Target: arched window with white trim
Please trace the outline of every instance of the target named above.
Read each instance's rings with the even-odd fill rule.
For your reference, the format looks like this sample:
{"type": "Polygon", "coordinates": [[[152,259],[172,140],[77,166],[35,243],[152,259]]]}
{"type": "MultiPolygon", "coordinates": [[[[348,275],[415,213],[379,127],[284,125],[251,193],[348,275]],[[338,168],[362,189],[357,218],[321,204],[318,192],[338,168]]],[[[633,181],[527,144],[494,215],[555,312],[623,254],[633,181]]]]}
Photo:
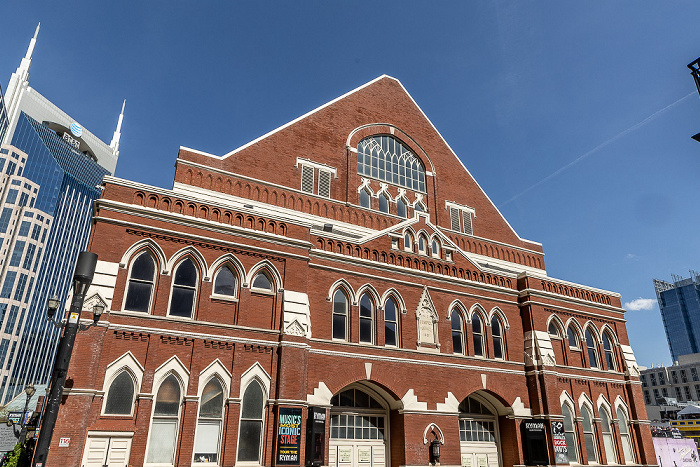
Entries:
{"type": "Polygon", "coordinates": [[[161,383],[157,392],[149,437],[148,451],[146,464],[172,465],[174,461],[176,446],[182,397],[182,391],[180,383],[175,375],[171,373],[161,383]]]}
{"type": "Polygon", "coordinates": [[[251,289],[254,290],[266,292],[273,292],[273,282],[266,270],[262,270],[256,274],[251,283],[251,289]]]}
{"type": "Polygon", "coordinates": [[[427,238],[422,234],[421,233],[418,237],[418,252],[423,255],[427,255],[428,249],[428,245],[427,238]]]}
{"type": "Polygon", "coordinates": [[[613,371],[617,370],[616,360],[614,355],[614,351],[613,342],[608,332],[607,331],[603,333],[603,347],[607,369],[613,371]]]}
{"type": "Polygon", "coordinates": [[[369,209],[371,206],[371,196],[368,190],[366,189],[361,189],[359,193],[360,199],[360,206],[369,209]]]}
{"type": "Polygon", "coordinates": [[[431,255],[436,258],[440,258],[441,257],[441,253],[440,244],[437,238],[433,238],[431,244],[431,255]]]}
{"type": "Polygon", "coordinates": [[[625,463],[630,464],[635,462],[633,447],[631,437],[629,423],[627,415],[622,407],[618,407],[617,410],[618,426],[620,434],[623,454],[625,463]]]}
{"type": "Polygon", "coordinates": [[[375,135],[362,139],[357,145],[358,167],[358,173],[363,176],[369,177],[407,188],[414,191],[425,192],[425,169],[420,159],[402,142],[390,135],[375,135]]]}
{"type": "Polygon", "coordinates": [[[590,368],[598,368],[600,367],[598,359],[598,352],[594,337],[588,328],[585,332],[585,337],[588,355],[589,363],[590,368]]]}
{"type": "Polygon", "coordinates": [[[106,400],[104,414],[109,415],[131,415],[133,407],[135,391],[134,380],[133,376],[126,370],[122,370],[112,381],[106,395],[106,400]]]}
{"type": "Polygon", "coordinates": [[[483,327],[481,318],[478,313],[474,313],[472,317],[472,329],[474,349],[474,356],[484,356],[484,350],[483,327]]]}
{"type": "Polygon", "coordinates": [[[224,389],[218,378],[212,377],[207,383],[202,391],[199,406],[199,415],[197,423],[195,443],[194,446],[194,463],[218,463],[219,461],[222,432],[224,407],[224,389]]]}
{"type": "Polygon", "coordinates": [[[124,310],[128,311],[149,312],[152,300],[155,281],[156,262],[151,254],[147,251],[142,251],[132,263],[128,283],[126,297],[124,305],[124,310]]]}
{"type": "Polygon", "coordinates": [[[263,415],[265,398],[263,390],[260,384],[257,380],[253,379],[245,390],[241,404],[241,412],[240,421],[237,459],[241,462],[260,462],[263,433],[263,415]]]}
{"type": "Polygon", "coordinates": [[[404,249],[408,251],[412,251],[413,249],[413,238],[410,232],[405,232],[404,237],[404,249]]]}
{"type": "Polygon", "coordinates": [[[170,302],[169,315],[179,317],[192,318],[196,299],[198,278],[198,273],[194,263],[190,258],[185,258],[175,269],[170,302]]]}
{"type": "Polygon", "coordinates": [[[491,323],[491,331],[493,343],[493,354],[494,358],[499,359],[505,359],[505,348],[503,331],[503,327],[500,320],[497,316],[493,316],[491,323]]]}
{"type": "Polygon", "coordinates": [[[403,197],[401,197],[396,200],[397,206],[397,214],[399,217],[406,218],[408,217],[408,205],[406,201],[403,197]]]}
{"type": "Polygon", "coordinates": [[[453,346],[453,352],[457,354],[465,354],[464,337],[464,326],[462,316],[458,308],[453,308],[451,315],[452,338],[453,346]]]}
{"type": "Polygon", "coordinates": [[[389,199],[386,193],[380,193],[378,197],[378,202],[380,212],[389,213],[389,199]]]}
{"type": "Polygon", "coordinates": [[[386,346],[399,346],[398,317],[398,307],[396,301],[393,297],[389,297],[384,306],[384,325],[385,331],[384,333],[386,346]]]}
{"type": "Polygon", "coordinates": [[[575,420],[569,404],[565,403],[562,406],[562,414],[564,418],[563,422],[566,441],[568,452],[569,463],[578,463],[579,461],[576,437],[575,420]]]}
{"type": "Polygon", "coordinates": [[[333,296],[332,325],[332,338],[336,339],[347,340],[347,328],[348,306],[348,297],[342,289],[337,289],[333,296]]]}
{"type": "Polygon", "coordinates": [[[548,329],[548,334],[552,337],[557,338],[561,338],[561,337],[559,330],[553,319],[549,324],[548,329]]]}
{"type": "Polygon", "coordinates": [[[233,270],[227,265],[225,265],[218,270],[214,279],[214,295],[219,295],[223,296],[234,297],[237,295],[238,283],[237,277],[233,270]]]}
{"type": "Polygon", "coordinates": [[[615,446],[610,418],[609,414],[606,408],[600,406],[599,413],[601,421],[601,429],[607,464],[617,463],[615,450],[615,446]]]}
{"type": "Polygon", "coordinates": [[[368,293],[366,293],[361,296],[359,303],[359,343],[368,343],[370,344],[374,342],[374,304],[368,293]]]}
{"type": "Polygon", "coordinates": [[[569,348],[573,350],[580,350],[579,338],[573,326],[569,326],[567,330],[567,336],[568,340],[569,348]]]}
{"type": "Polygon", "coordinates": [[[582,427],[583,431],[584,443],[589,463],[599,463],[595,437],[595,429],[593,423],[593,417],[590,409],[587,405],[583,405],[581,409],[582,427]]]}

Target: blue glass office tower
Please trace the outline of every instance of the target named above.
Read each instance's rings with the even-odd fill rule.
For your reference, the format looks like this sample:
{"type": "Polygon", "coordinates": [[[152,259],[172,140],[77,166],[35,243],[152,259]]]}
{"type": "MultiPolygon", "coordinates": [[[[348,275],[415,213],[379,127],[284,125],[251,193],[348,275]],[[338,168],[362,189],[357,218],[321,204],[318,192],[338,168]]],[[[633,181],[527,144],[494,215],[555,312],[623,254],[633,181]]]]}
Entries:
{"type": "Polygon", "coordinates": [[[674,277],[674,283],[654,279],[654,284],[660,309],[671,354],[674,361],[678,360],[679,356],[691,354],[700,352],[700,275],[691,272],[691,278],[674,277]]]}

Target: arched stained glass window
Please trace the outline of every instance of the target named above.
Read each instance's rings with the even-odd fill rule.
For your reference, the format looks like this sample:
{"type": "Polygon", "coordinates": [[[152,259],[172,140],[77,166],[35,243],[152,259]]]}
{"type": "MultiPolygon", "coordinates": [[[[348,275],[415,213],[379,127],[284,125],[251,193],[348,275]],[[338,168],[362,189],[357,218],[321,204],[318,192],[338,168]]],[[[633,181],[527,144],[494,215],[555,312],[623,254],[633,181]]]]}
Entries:
{"type": "Polygon", "coordinates": [[[187,258],[177,266],[174,276],[169,315],[172,316],[191,318],[193,313],[197,287],[197,270],[192,260],[187,258]]]}
{"type": "Polygon", "coordinates": [[[386,302],[384,308],[385,338],[385,345],[390,346],[398,346],[398,312],[397,314],[398,307],[395,300],[390,297],[386,302]]]}
{"type": "Polygon", "coordinates": [[[127,371],[123,371],[111,382],[107,395],[104,414],[113,415],[130,415],[132,410],[134,395],[134,382],[132,377],[127,371]]]}
{"type": "Polygon", "coordinates": [[[152,421],[147,459],[147,463],[166,464],[172,464],[174,460],[175,449],[177,437],[179,417],[179,410],[181,403],[181,389],[178,379],[171,373],[161,384],[157,393],[152,421]]]}
{"type": "Polygon", "coordinates": [[[609,370],[615,371],[617,369],[614,355],[614,351],[611,338],[606,331],[603,335],[603,346],[607,368],[609,370]]]}
{"type": "Polygon", "coordinates": [[[333,297],[332,335],[333,339],[339,339],[346,340],[347,324],[348,300],[344,292],[341,289],[337,289],[333,297]]]}
{"type": "Polygon", "coordinates": [[[201,396],[199,413],[194,450],[194,462],[217,463],[219,458],[223,414],[224,394],[222,385],[218,379],[215,377],[210,379],[204,388],[201,396]]]}
{"type": "Polygon", "coordinates": [[[361,140],[358,145],[358,174],[407,188],[416,191],[425,192],[425,168],[417,156],[400,141],[389,135],[376,135],[361,140]]]}
{"type": "Polygon", "coordinates": [[[474,346],[474,355],[479,356],[484,356],[483,341],[483,329],[482,322],[478,313],[474,313],[472,320],[472,330],[474,346]]]}
{"type": "Polygon", "coordinates": [[[453,343],[453,352],[459,354],[464,354],[464,343],[463,336],[464,332],[462,316],[458,309],[454,308],[451,314],[452,339],[453,343]]]}
{"type": "Polygon", "coordinates": [[[494,350],[494,358],[499,359],[503,359],[505,354],[504,350],[503,328],[499,319],[495,315],[492,319],[491,324],[493,342],[494,350]]]}
{"type": "Polygon", "coordinates": [[[245,391],[242,401],[239,435],[238,452],[238,461],[249,462],[259,462],[260,457],[263,421],[264,395],[259,383],[254,380],[248,386],[245,391]]]}
{"type": "Polygon", "coordinates": [[[598,368],[599,366],[597,348],[595,341],[589,329],[585,330],[585,336],[588,355],[589,360],[589,364],[591,368],[598,368]]]}
{"type": "Polygon", "coordinates": [[[155,261],[149,252],[143,251],[136,259],[133,263],[129,280],[124,309],[130,311],[148,312],[150,307],[154,283],[155,269],[155,261]]]}
{"type": "Polygon", "coordinates": [[[374,304],[368,294],[363,294],[360,300],[359,327],[359,341],[362,343],[373,343],[374,327],[374,304]]]}
{"type": "Polygon", "coordinates": [[[214,280],[214,294],[230,296],[236,296],[237,282],[236,276],[228,266],[220,268],[214,280]]]}

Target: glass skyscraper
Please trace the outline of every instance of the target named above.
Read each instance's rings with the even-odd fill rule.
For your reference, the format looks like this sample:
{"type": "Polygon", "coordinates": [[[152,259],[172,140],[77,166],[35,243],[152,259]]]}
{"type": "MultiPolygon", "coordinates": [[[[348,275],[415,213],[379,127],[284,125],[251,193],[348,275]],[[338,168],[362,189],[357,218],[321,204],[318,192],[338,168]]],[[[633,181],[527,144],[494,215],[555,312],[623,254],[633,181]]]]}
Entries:
{"type": "Polygon", "coordinates": [[[27,52],[16,72],[11,77],[4,100],[0,91],[0,407],[22,392],[28,383],[45,384],[49,382],[60,332],[46,317],[47,299],[55,295],[62,301],[56,316],[58,320],[63,318],[66,298],[70,289],[73,270],[78,253],[86,248],[91,225],[92,203],[100,195],[100,186],[104,175],[113,174],[117,160],[123,108],[111,144],[105,143],[28,85],[29,70],[39,28],[38,26],[27,52]]]}
{"type": "Polygon", "coordinates": [[[670,351],[674,361],[678,360],[679,356],[691,354],[700,352],[700,275],[691,272],[691,278],[674,277],[674,283],[654,279],[654,284],[668,342],[670,351]]]}

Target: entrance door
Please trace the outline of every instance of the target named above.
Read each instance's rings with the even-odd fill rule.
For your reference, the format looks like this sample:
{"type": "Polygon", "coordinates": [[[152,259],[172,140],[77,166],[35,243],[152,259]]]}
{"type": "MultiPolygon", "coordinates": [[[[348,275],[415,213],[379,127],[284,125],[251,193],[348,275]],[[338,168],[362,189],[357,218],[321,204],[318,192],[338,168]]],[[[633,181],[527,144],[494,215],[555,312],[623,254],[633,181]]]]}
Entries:
{"type": "Polygon", "coordinates": [[[460,418],[459,422],[460,436],[461,466],[466,467],[500,467],[500,456],[497,418],[485,404],[471,396],[460,403],[460,418]]]}
{"type": "Polygon", "coordinates": [[[329,445],[329,467],[386,467],[388,447],[387,434],[387,410],[374,398],[360,389],[348,389],[333,397],[332,401],[330,438],[329,445]]]}
{"type": "Polygon", "coordinates": [[[127,467],[129,462],[130,451],[133,433],[128,433],[128,436],[120,436],[98,435],[88,433],[88,437],[81,466],[84,467],[127,467]]]}

